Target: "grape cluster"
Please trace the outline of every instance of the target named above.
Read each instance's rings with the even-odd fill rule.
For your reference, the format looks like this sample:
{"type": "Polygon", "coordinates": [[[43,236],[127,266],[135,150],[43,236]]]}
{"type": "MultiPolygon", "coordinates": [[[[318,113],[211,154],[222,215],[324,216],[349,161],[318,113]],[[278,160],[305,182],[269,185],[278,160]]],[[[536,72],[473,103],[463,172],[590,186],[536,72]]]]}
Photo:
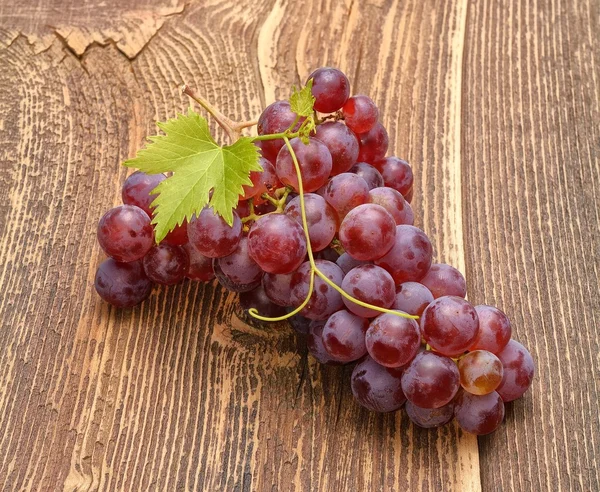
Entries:
{"type": "Polygon", "coordinates": [[[533,358],[523,346],[511,338],[511,325],[505,313],[488,305],[472,306],[466,299],[466,281],[460,272],[449,264],[433,263],[433,246],[425,233],[413,225],[413,173],[407,161],[388,154],[388,134],[379,120],[378,106],[366,95],[350,96],[350,83],[344,74],[335,68],[320,68],[311,74],[315,110],[321,114],[315,131],[308,137],[260,139],[275,134],[293,134],[305,121],[292,111],[289,101],[278,101],[265,108],[258,121],[261,172],[250,173],[252,185],[245,186],[231,226],[208,207],[170,233],[156,246],[151,222],[153,190],[166,176],[135,172],[123,184],[123,204],[104,214],[98,226],[98,241],[109,257],[98,268],[95,285],[100,296],[116,307],[131,307],[149,297],[153,284],[172,285],[187,279],[206,282],[216,278],[226,289],[239,293],[242,308],[255,309],[263,316],[276,318],[301,308],[289,321],[295,330],[306,337],[308,349],[323,364],[355,363],[350,386],[357,402],[373,412],[392,412],[405,405],[409,418],[420,427],[436,427],[455,419],[465,431],[481,435],[494,431],[504,418],[504,403],[521,397],[531,384],[534,372],[533,358]]]}

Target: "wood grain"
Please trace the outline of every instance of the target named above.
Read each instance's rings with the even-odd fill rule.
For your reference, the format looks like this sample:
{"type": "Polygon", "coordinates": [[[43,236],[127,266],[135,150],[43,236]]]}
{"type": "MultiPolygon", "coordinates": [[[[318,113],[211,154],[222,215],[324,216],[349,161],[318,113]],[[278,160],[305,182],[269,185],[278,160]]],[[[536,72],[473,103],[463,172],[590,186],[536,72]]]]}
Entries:
{"type": "Polygon", "coordinates": [[[599,4],[593,0],[564,3],[554,0],[485,2],[280,0],[167,2],[132,0],[99,4],[49,1],[0,6],[0,191],[7,199],[0,202],[0,490],[599,490],[598,331],[600,144],[599,4]],[[471,300],[499,305],[514,321],[516,337],[531,349],[539,369],[531,393],[508,407],[506,423],[496,434],[477,440],[452,426],[435,432],[413,428],[403,413],[375,416],[355,406],[349,388],[350,368],[321,367],[308,356],[305,346],[285,324],[262,326],[249,323],[232,296],[216,286],[188,283],[157,291],[143,305],[130,311],[111,310],[93,292],[93,276],[102,256],[95,239],[95,225],[103,212],[117,203],[126,171],[118,163],[136,152],[157,121],[173,115],[190,104],[176,89],[187,81],[231,116],[250,120],[275,98],[284,97],[318,65],[337,65],[349,74],[355,91],[369,94],[378,102],[396,154],[409,158],[416,175],[414,207],[418,224],[432,237],[437,257],[466,271],[471,300]]]}

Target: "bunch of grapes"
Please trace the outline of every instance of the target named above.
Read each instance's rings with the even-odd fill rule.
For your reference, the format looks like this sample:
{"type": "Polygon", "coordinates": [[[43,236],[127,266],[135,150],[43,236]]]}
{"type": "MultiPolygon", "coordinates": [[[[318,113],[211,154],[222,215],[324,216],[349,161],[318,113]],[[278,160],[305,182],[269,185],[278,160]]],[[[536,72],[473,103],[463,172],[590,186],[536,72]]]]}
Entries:
{"type": "Polygon", "coordinates": [[[317,129],[307,138],[268,138],[276,134],[292,134],[304,123],[284,100],[269,105],[259,117],[256,144],[260,149],[262,172],[251,172],[252,186],[245,186],[230,226],[208,206],[168,234],[160,244],[155,244],[151,219],[154,188],[167,177],[136,172],[123,183],[123,204],[104,214],[98,226],[98,240],[109,258],[99,266],[95,286],[101,298],[118,307],[132,307],[148,297],[154,284],[172,285],[187,279],[206,282],[216,279],[223,287],[239,294],[241,305],[259,318],[289,319],[294,329],[305,336],[310,353],[322,364],[355,364],[350,384],[357,403],[375,412],[393,412],[405,405],[409,418],[420,427],[437,427],[456,419],[461,428],[476,435],[493,432],[504,419],[504,403],[520,398],[531,384],[534,372],[533,358],[523,346],[511,338],[511,324],[503,311],[488,305],[472,306],[466,299],[466,283],[462,274],[450,265],[432,262],[433,248],[426,234],[415,226],[410,202],[413,194],[413,173],[407,161],[388,154],[388,134],[379,120],[379,109],[367,95],[350,96],[350,83],[344,74],[335,68],[320,68],[311,74],[317,129]]]}

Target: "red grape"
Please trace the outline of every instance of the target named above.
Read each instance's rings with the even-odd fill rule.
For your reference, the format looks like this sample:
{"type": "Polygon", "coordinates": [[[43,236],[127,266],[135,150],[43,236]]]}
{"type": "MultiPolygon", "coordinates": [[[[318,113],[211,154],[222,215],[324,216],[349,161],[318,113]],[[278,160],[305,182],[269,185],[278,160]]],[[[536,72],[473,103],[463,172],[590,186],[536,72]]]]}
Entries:
{"type": "Polygon", "coordinates": [[[370,202],[384,207],[393,217],[397,225],[413,225],[414,220],[414,216],[411,208],[400,192],[388,187],[378,187],[370,190],[369,194],[370,202]]]}
{"type": "Polygon", "coordinates": [[[327,184],[325,190],[323,197],[335,210],[341,221],[353,208],[369,202],[369,189],[366,182],[362,178],[355,174],[349,173],[342,173],[331,178],[327,184]]]}
{"type": "Polygon", "coordinates": [[[399,409],[404,403],[406,399],[401,386],[402,369],[396,368],[387,368],[375,362],[374,360],[367,356],[356,365],[352,373],[351,382],[351,387],[354,397],[359,404],[371,411],[380,412],[391,412],[399,409]]]}
{"type": "Polygon", "coordinates": [[[344,73],[337,69],[329,67],[323,67],[316,70],[308,76],[307,81],[313,79],[312,93],[315,98],[314,109],[322,113],[331,113],[340,109],[345,104],[349,97],[350,91],[350,84],[344,73]]]}
{"type": "Polygon", "coordinates": [[[383,257],[395,244],[397,233],[394,218],[381,206],[373,204],[365,204],[352,209],[345,217],[339,229],[339,239],[346,252],[356,259],[361,260],[375,260],[383,257]]]}
{"type": "MultiPolygon", "coordinates": [[[[291,139],[290,143],[295,153],[302,176],[303,186],[304,192],[312,192],[317,190],[326,183],[332,168],[332,159],[331,154],[325,144],[315,138],[309,137],[309,143],[305,144],[298,138],[291,139]]],[[[299,191],[297,175],[293,159],[287,146],[283,146],[277,156],[276,167],[277,176],[283,184],[292,186],[297,191],[299,191]]]]}
{"type": "Polygon", "coordinates": [[[372,264],[372,262],[358,260],[352,257],[348,253],[344,253],[336,260],[336,264],[341,268],[345,275],[351,270],[356,267],[361,265],[368,264],[372,264]]]}
{"type": "Polygon", "coordinates": [[[368,325],[368,321],[345,310],[341,310],[336,312],[329,317],[323,328],[322,335],[323,344],[325,349],[332,359],[341,362],[349,362],[357,360],[365,355],[367,351],[365,344],[365,335],[368,325]]]}
{"type": "Polygon", "coordinates": [[[95,278],[95,286],[96,290],[102,299],[114,306],[121,308],[132,307],[138,304],[144,300],[150,295],[153,283],[147,278],[141,261],[139,260],[126,263],[120,263],[109,257],[99,265],[95,278]]]}
{"type": "MultiPolygon", "coordinates": [[[[338,220],[336,212],[325,200],[323,197],[313,193],[306,193],[304,196],[306,216],[310,241],[313,252],[318,252],[325,249],[331,242],[335,235],[338,225],[338,220]]],[[[301,212],[300,197],[296,196],[287,205],[284,213],[293,219],[302,226],[302,219],[301,212]]]]}
{"type": "MultiPolygon", "coordinates": [[[[281,133],[288,129],[296,120],[297,116],[291,109],[289,101],[278,101],[271,104],[263,111],[258,120],[257,129],[258,135],[263,135],[281,133]]],[[[265,141],[260,144],[263,156],[269,160],[274,162],[280,149],[284,146],[284,139],[274,139],[265,141]]],[[[306,118],[301,118],[295,127],[294,132],[298,129],[302,122],[306,118]]]]}
{"type": "Polygon", "coordinates": [[[396,290],[396,298],[391,308],[405,312],[412,315],[421,316],[426,307],[434,300],[433,296],[427,287],[417,282],[406,282],[399,285],[396,290]]]}
{"type": "MultiPolygon", "coordinates": [[[[381,268],[371,264],[367,264],[356,267],[348,272],[344,278],[341,285],[343,290],[348,294],[361,301],[372,305],[384,308],[389,308],[395,300],[395,288],[393,280],[389,274],[381,268]]],[[[363,307],[344,297],[343,302],[346,306],[348,310],[357,315],[365,318],[378,316],[380,312],[372,309],[363,307]]]]}
{"type": "Polygon", "coordinates": [[[371,357],[378,363],[387,367],[392,367],[396,368],[404,366],[410,362],[415,356],[420,348],[421,336],[418,324],[414,320],[405,318],[389,313],[384,313],[373,320],[370,324],[366,334],[366,343],[367,349],[371,357]]]}
{"type": "Polygon", "coordinates": [[[272,302],[278,305],[287,307],[293,305],[293,301],[291,295],[291,284],[292,278],[295,272],[292,272],[287,274],[279,274],[265,273],[263,276],[262,283],[266,294],[272,302]]]}
{"type": "Polygon", "coordinates": [[[160,183],[166,179],[166,176],[162,174],[147,174],[141,171],[137,171],[128,177],[125,181],[122,188],[122,200],[124,204],[137,206],[146,212],[149,217],[152,217],[152,211],[151,204],[158,196],[158,194],[150,194],[160,183]]]}
{"type": "Polygon", "coordinates": [[[495,354],[503,350],[510,340],[512,332],[512,328],[509,320],[505,313],[495,307],[484,305],[474,306],[478,315],[479,323],[479,329],[478,334],[470,350],[487,350],[495,354]]]}
{"type": "Polygon", "coordinates": [[[242,236],[242,226],[241,221],[236,212],[233,212],[233,223],[230,227],[221,216],[215,213],[212,208],[205,207],[198,216],[193,218],[188,224],[188,236],[191,243],[200,253],[207,257],[216,258],[226,256],[232,253],[237,247],[242,236]]]}
{"type": "Polygon", "coordinates": [[[339,122],[328,121],[318,126],[316,132],[315,137],[326,145],[332,156],[332,164],[331,175],[336,175],[349,170],[356,162],[359,149],[358,141],[355,134],[345,125],[339,122]]]}
{"type": "Polygon", "coordinates": [[[464,352],[470,348],[478,332],[478,316],[473,306],[462,298],[454,296],[445,296],[434,300],[424,311],[420,320],[423,336],[429,345],[435,350],[445,355],[456,356],[464,352]]]}
{"type": "MultiPolygon", "coordinates": [[[[385,155],[388,149],[389,142],[389,138],[386,130],[381,123],[377,122],[372,129],[367,132],[358,134],[357,136],[359,140],[359,150],[358,161],[365,162],[372,164],[384,158],[385,155]]],[[[382,174],[385,182],[385,176],[382,174]]],[[[381,173],[381,169],[378,169],[381,173]]]]}
{"type": "Polygon", "coordinates": [[[303,229],[296,221],[284,214],[273,214],[262,217],[253,224],[248,235],[250,255],[254,260],[265,272],[285,274],[296,270],[304,260],[307,251],[307,247],[303,229]]]}
{"type": "Polygon", "coordinates": [[[383,177],[385,184],[385,186],[393,188],[400,192],[409,202],[412,197],[412,190],[414,179],[412,170],[409,164],[404,160],[394,156],[375,161],[374,166],[379,170],[383,177]]]}
{"type": "Polygon", "coordinates": [[[346,125],[357,133],[361,133],[368,132],[376,124],[379,117],[379,112],[377,107],[371,99],[364,95],[356,95],[349,98],[342,108],[342,111],[346,125]]]}
{"type": "MultiPolygon", "coordinates": [[[[343,307],[342,298],[340,293],[315,274],[314,287],[308,303],[300,312],[301,315],[313,320],[325,320],[332,314],[343,307]]],[[[293,275],[291,282],[291,291],[290,293],[293,306],[299,306],[308,296],[311,271],[311,266],[309,262],[304,262],[293,275]]],[[[334,263],[326,260],[316,260],[315,263],[318,269],[330,280],[338,286],[342,283],[343,273],[339,267],[334,263]]]]}
{"type": "Polygon", "coordinates": [[[448,357],[430,351],[426,351],[417,354],[405,371],[402,377],[402,388],[408,400],[421,408],[439,408],[449,403],[455,396],[460,386],[458,369],[453,360],[448,357]]]}
{"type": "Polygon", "coordinates": [[[531,385],[535,371],[535,367],[533,359],[527,349],[518,342],[514,340],[510,340],[504,349],[497,355],[502,363],[504,371],[502,381],[497,391],[504,402],[512,401],[521,397],[531,385]]]}
{"type": "Polygon", "coordinates": [[[464,277],[459,270],[447,264],[441,263],[439,264],[432,264],[429,270],[426,274],[419,282],[427,287],[431,292],[435,298],[446,296],[451,296],[466,297],[466,282],[464,277]]]}
{"type": "Polygon", "coordinates": [[[503,420],[505,412],[504,404],[498,393],[494,391],[485,395],[474,395],[462,390],[456,397],[454,413],[456,420],[461,428],[465,431],[473,434],[480,435],[488,434],[496,430],[503,420]]]}
{"type": "Polygon", "coordinates": [[[159,244],[151,249],[143,259],[143,264],[144,270],[149,279],[157,283],[164,285],[173,285],[183,280],[188,270],[190,261],[187,253],[183,247],[179,246],[173,246],[166,244],[159,244]]]}
{"type": "Polygon", "coordinates": [[[107,255],[120,262],[129,262],[143,258],[154,244],[154,232],[148,215],[140,207],[129,205],[123,205],[114,208],[105,213],[98,223],[97,235],[100,245],[107,255]]]}
{"type": "Polygon", "coordinates": [[[254,289],[260,285],[263,274],[261,269],[254,260],[250,257],[248,249],[248,241],[247,237],[242,237],[238,246],[234,252],[227,256],[219,258],[215,258],[213,262],[213,268],[220,283],[229,290],[236,292],[246,292],[254,289]]]}
{"type": "Polygon", "coordinates": [[[400,225],[396,227],[396,232],[393,245],[386,255],[375,260],[375,264],[382,267],[388,271],[392,276],[397,285],[409,281],[418,281],[426,274],[430,267],[432,258],[433,251],[432,246],[428,238],[423,231],[413,226],[407,225],[400,225]]]}
{"type": "Polygon", "coordinates": [[[371,165],[367,163],[363,162],[359,162],[352,166],[349,172],[353,173],[361,177],[367,184],[369,190],[372,190],[376,188],[383,187],[384,183],[383,178],[377,169],[371,165]]]}
{"type": "Polygon", "coordinates": [[[215,278],[214,272],[212,266],[212,259],[203,255],[199,252],[189,243],[188,243],[183,246],[187,253],[189,258],[189,265],[186,273],[186,277],[192,280],[207,282],[215,278]]]}

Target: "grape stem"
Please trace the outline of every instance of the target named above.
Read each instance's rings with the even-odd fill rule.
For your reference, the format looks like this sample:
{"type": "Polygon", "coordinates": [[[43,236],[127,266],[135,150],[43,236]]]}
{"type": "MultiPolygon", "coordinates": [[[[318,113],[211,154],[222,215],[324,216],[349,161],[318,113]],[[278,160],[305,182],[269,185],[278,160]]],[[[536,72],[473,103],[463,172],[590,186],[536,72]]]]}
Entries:
{"type": "Polygon", "coordinates": [[[208,101],[201,96],[195,93],[188,85],[184,84],[181,88],[182,93],[187,95],[192,99],[202,106],[205,110],[209,112],[226,133],[231,142],[235,142],[240,138],[242,129],[256,125],[259,121],[255,120],[240,122],[235,122],[222,113],[208,101]]]}
{"type": "Polygon", "coordinates": [[[275,318],[264,317],[258,314],[257,308],[251,308],[248,313],[255,318],[264,321],[282,321],[300,312],[308,303],[314,289],[314,276],[317,275],[327,284],[340,293],[343,297],[356,304],[362,307],[370,309],[383,313],[389,313],[401,317],[418,320],[419,317],[401,311],[388,309],[366,303],[355,298],[347,293],[320,271],[316,265],[312,251],[306,214],[304,194],[302,177],[297,157],[287,135],[284,134],[283,139],[293,161],[298,180],[298,189],[300,200],[302,223],[307,245],[307,251],[311,269],[309,288],[307,295],[303,303],[297,308],[286,315],[275,318]]]}

